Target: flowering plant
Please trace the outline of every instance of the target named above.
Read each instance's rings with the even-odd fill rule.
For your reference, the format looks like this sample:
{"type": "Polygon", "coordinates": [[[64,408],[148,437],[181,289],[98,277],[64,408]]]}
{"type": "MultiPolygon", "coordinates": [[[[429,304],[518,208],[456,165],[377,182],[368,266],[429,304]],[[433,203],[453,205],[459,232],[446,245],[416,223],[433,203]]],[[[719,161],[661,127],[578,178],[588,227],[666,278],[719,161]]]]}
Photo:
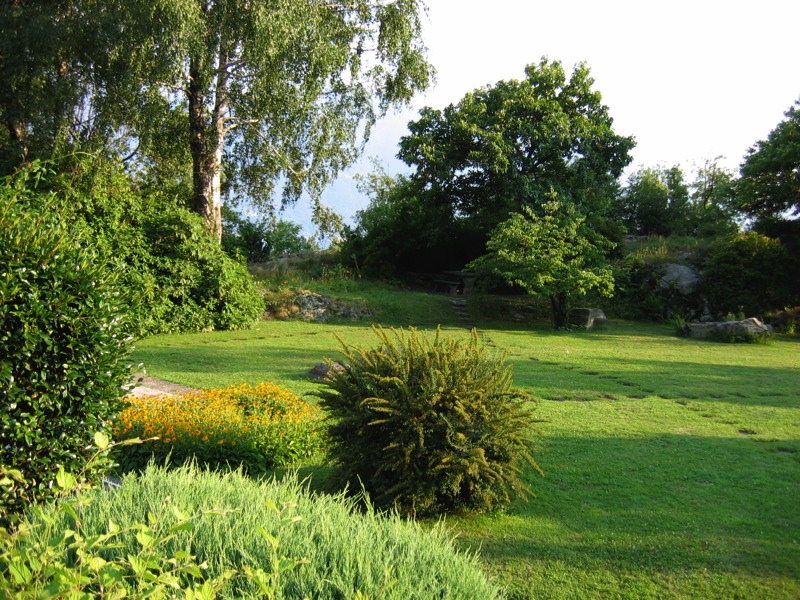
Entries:
{"type": "Polygon", "coordinates": [[[168,456],[173,464],[180,464],[191,458],[213,468],[242,466],[249,474],[258,475],[272,468],[296,463],[319,452],[323,446],[322,411],[275,384],[261,383],[255,386],[245,384],[172,396],[168,395],[131,399],[129,405],[116,419],[113,432],[116,439],[141,438],[159,438],[141,446],[124,446],[117,458],[123,470],[142,469],[152,458],[162,463],[168,456]]]}

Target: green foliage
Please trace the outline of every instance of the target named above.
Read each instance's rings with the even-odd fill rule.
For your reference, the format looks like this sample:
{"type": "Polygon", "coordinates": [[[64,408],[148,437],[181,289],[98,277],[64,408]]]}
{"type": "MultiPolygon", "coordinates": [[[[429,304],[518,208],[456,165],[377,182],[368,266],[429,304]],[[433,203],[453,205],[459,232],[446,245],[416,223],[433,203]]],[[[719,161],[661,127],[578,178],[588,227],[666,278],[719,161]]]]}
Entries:
{"type": "Polygon", "coordinates": [[[114,434],[116,439],[144,438],[146,444],[122,447],[117,459],[123,471],[143,470],[151,460],[162,465],[167,461],[177,466],[191,460],[206,468],[241,468],[250,475],[262,475],[276,467],[297,464],[321,452],[324,446],[323,417],[321,411],[274,384],[260,383],[254,387],[245,384],[172,396],[133,398],[114,423],[114,434]]]}
{"type": "Polygon", "coordinates": [[[775,330],[789,335],[796,336],[800,333],[800,306],[789,308],[780,311],[775,311],[767,314],[766,319],[775,329],[775,330]]]}
{"type": "Polygon", "coordinates": [[[275,219],[262,219],[254,221],[243,216],[227,206],[223,206],[222,211],[223,224],[222,245],[226,252],[232,256],[241,256],[249,263],[266,262],[272,258],[310,252],[318,250],[317,246],[301,235],[301,226],[294,223],[275,219]]]}
{"type": "Polygon", "coordinates": [[[800,212],[800,148],[800,99],[785,113],[786,119],[777,125],[766,140],[759,141],[749,150],[741,167],[741,177],[738,184],[739,208],[751,216],[762,218],[778,218],[786,211],[797,217],[800,212]]]}
{"type": "MultiPolygon", "coordinates": [[[[184,549],[166,548],[180,533],[194,530],[196,517],[183,514],[167,497],[161,509],[170,508],[175,521],[160,519],[148,511],[146,521],[127,523],[123,528],[111,519],[103,532],[87,532],[78,515],[93,499],[75,477],[61,468],[53,488],[59,503],[46,507],[36,506],[17,530],[10,532],[0,529],[0,591],[5,597],[23,600],[45,597],[89,598],[91,592],[110,598],[135,598],[158,597],[180,590],[188,600],[209,600],[216,597],[227,581],[238,574],[257,584],[265,598],[276,598],[280,576],[305,562],[278,555],[279,532],[299,518],[279,520],[277,535],[261,532],[272,547],[268,571],[243,565],[240,573],[233,569],[224,570],[215,578],[206,578],[203,573],[209,566],[184,549]],[[111,557],[109,550],[121,547],[119,540],[132,537],[137,541],[128,554],[111,557]],[[70,522],[71,527],[64,529],[64,522],[70,522]]],[[[107,440],[99,434],[103,452],[118,444],[109,445],[107,440]]],[[[281,516],[282,510],[269,501],[265,506],[281,516]]],[[[201,515],[206,516],[220,513],[215,509],[206,509],[201,515]]],[[[87,464],[89,468],[101,456],[97,454],[87,464]]],[[[125,445],[140,442],[131,439],[125,445]]]]}
{"type": "Polygon", "coordinates": [[[617,210],[618,217],[624,222],[629,231],[642,235],[670,235],[674,233],[687,233],[689,228],[689,190],[683,179],[683,172],[679,167],[675,166],[669,169],[659,168],[641,168],[629,177],[627,185],[621,193],[617,210]]]}
{"type": "MultiPolygon", "coordinates": [[[[98,156],[88,156],[73,164],[64,159],[59,166],[63,172],[71,171],[69,176],[49,173],[38,183],[39,189],[48,186],[57,193],[53,200],[62,219],[72,227],[87,231],[86,239],[101,257],[121,263],[120,284],[126,291],[131,334],[138,336],[168,332],[242,328],[250,325],[261,316],[264,306],[263,300],[244,265],[229,258],[205,229],[201,219],[182,206],[177,199],[138,189],[132,177],[98,156]]],[[[32,192],[22,205],[35,212],[40,198],[32,192]]],[[[31,180],[28,187],[33,189],[37,186],[31,180]]]]}
{"type": "Polygon", "coordinates": [[[479,273],[488,273],[499,277],[509,284],[520,286],[530,294],[546,296],[551,300],[553,323],[556,329],[567,325],[568,300],[572,297],[584,295],[593,290],[610,297],[614,284],[614,277],[603,252],[612,245],[586,224],[586,218],[571,205],[558,201],[553,192],[551,201],[543,205],[544,213],[541,217],[528,208],[524,209],[524,214],[516,213],[494,230],[487,245],[488,253],[468,265],[479,273]]]}
{"type": "Polygon", "coordinates": [[[706,297],[713,313],[720,314],[744,312],[748,316],[757,316],[794,303],[797,299],[792,297],[792,286],[796,284],[787,275],[787,266],[794,260],[780,240],[769,238],[755,232],[746,232],[732,238],[720,240],[711,248],[704,264],[700,290],[706,297]]]}
{"type": "MultiPolygon", "coordinates": [[[[89,232],[70,223],[57,199],[27,191],[25,178],[37,178],[42,171],[32,170],[0,185],[0,465],[20,472],[26,481],[0,496],[0,513],[6,519],[29,504],[52,497],[51,485],[60,466],[75,473],[86,461],[87,441],[95,431],[107,431],[110,419],[123,408],[123,386],[130,379],[128,324],[125,319],[126,307],[118,272],[91,248],[89,232]]],[[[99,473],[86,473],[88,478],[98,477],[99,473]]]]}
{"type": "Polygon", "coordinates": [[[671,252],[666,245],[668,241],[655,247],[645,248],[614,262],[613,266],[615,282],[614,296],[611,300],[611,307],[615,316],[627,319],[655,321],[671,320],[673,315],[699,315],[704,307],[701,295],[698,291],[687,294],[682,292],[674,286],[665,286],[663,282],[663,274],[659,269],[660,263],[668,260],[671,252]]]}
{"type": "Polygon", "coordinates": [[[369,206],[357,212],[355,227],[346,229],[340,255],[365,275],[376,279],[389,280],[408,272],[431,271],[461,268],[467,259],[479,255],[485,244],[485,233],[459,218],[454,218],[451,208],[436,201],[418,180],[402,176],[391,177],[379,170],[361,179],[359,189],[370,198],[369,206]]]}
{"type": "Polygon", "coordinates": [[[509,505],[513,495],[529,493],[521,474],[525,462],[541,473],[530,453],[533,431],[533,398],[526,392],[511,387],[511,370],[481,344],[475,331],[468,340],[448,339],[438,329],[432,340],[414,329],[385,331],[379,328],[374,330],[381,345],[371,350],[342,344],[348,367],[331,371],[323,389],[316,394],[334,419],[330,429],[332,455],[342,480],[357,487],[361,483],[379,507],[393,508],[405,514],[435,514],[468,510],[493,510],[509,505]]]}
{"type": "Polygon", "coordinates": [[[150,3],[71,0],[67,3],[3,3],[0,15],[0,114],[18,133],[18,145],[40,157],[49,157],[52,147],[74,149],[88,143],[105,149],[116,158],[126,157],[137,171],[153,171],[162,182],[175,164],[185,173],[187,157],[193,166],[194,208],[220,232],[220,177],[252,199],[272,205],[275,188],[282,184],[285,203],[296,200],[304,189],[310,191],[320,223],[330,220],[317,198],[327,182],[358,157],[363,136],[388,108],[404,104],[431,83],[433,70],[426,60],[421,37],[421,4],[416,0],[330,4],[314,2],[199,3],[194,0],[166,0],[150,3]],[[36,144],[39,133],[48,143],[36,144]],[[66,138],[57,145],[52,138],[66,138]]]}
{"type": "Polygon", "coordinates": [[[173,471],[151,467],[140,476],[126,476],[114,493],[86,492],[66,504],[55,505],[31,515],[23,533],[2,537],[1,551],[12,569],[0,567],[0,592],[10,589],[9,597],[29,598],[49,588],[93,598],[106,585],[120,597],[123,589],[130,598],[183,593],[185,598],[315,598],[322,600],[346,598],[382,598],[386,600],[471,598],[477,600],[502,599],[502,592],[480,572],[475,557],[459,553],[443,527],[423,528],[395,517],[378,516],[371,508],[359,512],[353,501],[339,496],[313,495],[292,475],[281,481],[256,481],[235,473],[217,474],[189,466],[173,471]],[[17,565],[27,566],[31,576],[18,577],[17,565]]]}

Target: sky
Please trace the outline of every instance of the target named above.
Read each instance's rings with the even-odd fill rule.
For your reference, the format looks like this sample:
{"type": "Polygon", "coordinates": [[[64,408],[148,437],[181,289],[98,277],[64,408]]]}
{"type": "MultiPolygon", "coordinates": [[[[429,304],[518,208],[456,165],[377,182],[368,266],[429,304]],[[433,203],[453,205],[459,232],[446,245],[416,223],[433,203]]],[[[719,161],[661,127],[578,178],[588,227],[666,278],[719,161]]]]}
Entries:
{"type": "MultiPolygon", "coordinates": [[[[720,164],[736,172],[750,146],[766,137],[784,117],[784,113],[800,96],[800,0],[761,0],[757,2],[689,0],[570,0],[428,0],[423,33],[429,60],[438,71],[435,86],[415,98],[407,109],[389,115],[376,125],[361,162],[341,175],[323,194],[322,201],[350,222],[355,212],[365,207],[369,200],[356,190],[353,175],[373,170],[368,157],[375,157],[391,175],[409,171],[396,157],[399,139],[407,133],[407,123],[417,118],[420,107],[429,106],[438,109],[458,102],[466,93],[502,80],[523,78],[525,66],[546,57],[561,62],[568,74],[580,61],[587,64],[613,120],[616,133],[636,138],[628,174],[640,167],[681,165],[690,181],[693,169],[718,156],[720,164]]],[[[280,217],[300,223],[307,235],[313,233],[307,200],[280,217]]]]}

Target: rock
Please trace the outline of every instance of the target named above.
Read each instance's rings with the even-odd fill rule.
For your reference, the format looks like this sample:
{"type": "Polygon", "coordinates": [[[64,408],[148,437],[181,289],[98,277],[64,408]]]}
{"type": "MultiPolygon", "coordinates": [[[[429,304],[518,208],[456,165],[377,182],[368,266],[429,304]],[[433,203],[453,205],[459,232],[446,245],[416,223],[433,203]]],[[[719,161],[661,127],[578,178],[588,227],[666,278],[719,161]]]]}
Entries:
{"type": "Polygon", "coordinates": [[[345,366],[338,362],[334,362],[329,366],[325,363],[319,363],[312,368],[309,372],[309,378],[314,381],[321,382],[326,380],[331,370],[340,371],[344,370],[345,366]]]}
{"type": "Polygon", "coordinates": [[[688,324],[689,337],[696,339],[712,339],[731,342],[744,341],[752,341],[764,337],[771,337],[773,333],[772,325],[766,325],[756,318],[749,318],[741,321],[717,322],[704,323],[694,322],[688,324]]]}
{"type": "Polygon", "coordinates": [[[660,282],[661,288],[668,288],[673,287],[684,295],[693,292],[696,287],[699,278],[695,270],[688,266],[680,264],[668,263],[663,266],[663,273],[660,282]]]}
{"type": "Polygon", "coordinates": [[[332,317],[351,320],[356,320],[369,315],[369,311],[365,308],[336,301],[320,294],[306,290],[300,290],[290,305],[277,307],[267,314],[264,318],[289,319],[298,319],[308,321],[325,322],[332,317]]]}
{"type": "Polygon", "coordinates": [[[598,308],[574,308],[569,310],[568,319],[569,324],[581,327],[590,328],[594,328],[606,326],[608,321],[603,311],[598,308]]]}

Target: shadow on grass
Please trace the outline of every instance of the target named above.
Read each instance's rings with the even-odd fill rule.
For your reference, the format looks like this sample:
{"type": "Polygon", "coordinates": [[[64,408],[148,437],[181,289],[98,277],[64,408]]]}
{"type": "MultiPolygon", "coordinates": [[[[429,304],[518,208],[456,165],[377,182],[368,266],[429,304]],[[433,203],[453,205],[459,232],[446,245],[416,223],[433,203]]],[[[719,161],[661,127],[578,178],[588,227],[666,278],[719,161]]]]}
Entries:
{"type": "Polygon", "coordinates": [[[758,443],[736,438],[713,438],[669,435],[630,439],[587,437],[549,437],[545,442],[545,450],[537,456],[546,476],[529,480],[538,497],[526,503],[516,503],[508,514],[472,521],[463,519],[451,521],[465,547],[479,550],[483,561],[500,573],[509,561],[530,561],[529,571],[541,575],[557,563],[566,571],[590,573],[594,570],[610,570],[636,578],[668,580],[680,573],[702,581],[720,576],[741,581],[751,577],[782,579],[800,586],[800,510],[796,507],[800,485],[800,454],[782,452],[780,444],[758,443]]]}

